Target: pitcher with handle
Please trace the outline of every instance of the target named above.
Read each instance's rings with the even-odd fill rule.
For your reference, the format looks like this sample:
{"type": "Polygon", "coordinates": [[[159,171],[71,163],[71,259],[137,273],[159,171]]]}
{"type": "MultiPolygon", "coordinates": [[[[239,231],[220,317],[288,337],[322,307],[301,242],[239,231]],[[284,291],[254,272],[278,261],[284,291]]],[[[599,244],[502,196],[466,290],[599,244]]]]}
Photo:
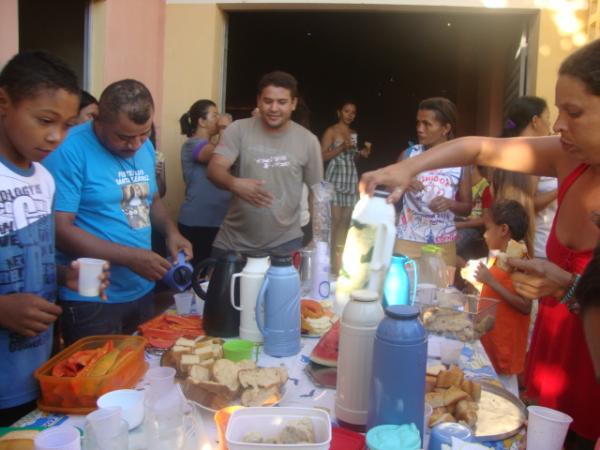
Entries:
{"type": "Polygon", "coordinates": [[[342,256],[342,265],[336,285],[336,310],[341,312],[349,300],[351,292],[362,289],[367,289],[382,295],[384,282],[392,257],[396,233],[394,207],[385,201],[390,194],[384,191],[376,190],[373,197],[362,197],[354,208],[352,215],[351,226],[348,232],[342,256]]]}
{"type": "Polygon", "coordinates": [[[258,327],[264,338],[264,351],[269,355],[277,357],[291,356],[297,354],[301,349],[300,281],[298,273],[292,264],[292,258],[288,256],[271,256],[271,266],[268,270],[258,296],[256,307],[256,317],[258,327]]]}
{"type": "Polygon", "coordinates": [[[418,269],[415,261],[402,254],[394,254],[391,263],[384,285],[383,305],[385,307],[393,305],[412,305],[416,297],[416,293],[418,282],[418,269]]]}
{"type": "Polygon", "coordinates": [[[203,325],[207,335],[218,337],[231,337],[238,336],[240,321],[240,312],[233,308],[230,298],[230,285],[232,276],[243,268],[243,259],[235,252],[230,251],[216,258],[208,258],[199,263],[194,270],[192,286],[197,295],[205,301],[203,316],[203,325]],[[203,276],[210,273],[209,285],[206,291],[202,286],[203,276]]]}
{"type": "Polygon", "coordinates": [[[239,332],[240,338],[258,343],[262,342],[263,338],[261,333],[256,324],[256,301],[267,271],[269,267],[269,257],[265,254],[256,253],[247,256],[246,264],[241,272],[235,274],[231,277],[230,290],[230,297],[231,305],[237,310],[241,312],[239,332]],[[236,303],[236,294],[235,283],[238,278],[240,279],[239,298],[239,307],[236,303]]]}

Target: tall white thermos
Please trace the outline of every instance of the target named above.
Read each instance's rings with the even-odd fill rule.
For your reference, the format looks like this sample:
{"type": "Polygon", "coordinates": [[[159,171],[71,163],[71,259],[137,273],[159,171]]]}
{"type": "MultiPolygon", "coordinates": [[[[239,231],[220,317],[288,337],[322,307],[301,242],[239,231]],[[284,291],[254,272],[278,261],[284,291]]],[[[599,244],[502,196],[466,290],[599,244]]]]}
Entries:
{"type": "Polygon", "coordinates": [[[390,265],[396,236],[395,213],[394,207],[386,201],[389,193],[382,191],[376,190],[373,197],[363,196],[357,203],[352,213],[351,227],[348,231],[344,247],[340,272],[336,284],[336,310],[341,312],[350,297],[350,293],[356,290],[366,289],[374,291],[381,295],[385,278],[390,265]]]}
{"type": "Polygon", "coordinates": [[[371,380],[373,350],[376,331],[379,323],[385,317],[380,296],[377,292],[365,290],[359,290],[352,293],[350,302],[345,306],[341,319],[341,323],[339,347],[335,409],[335,415],[340,424],[358,430],[364,430],[367,420],[369,401],[369,392],[371,380]]]}
{"type": "Polygon", "coordinates": [[[241,272],[235,274],[231,277],[230,294],[230,300],[233,307],[241,312],[239,333],[241,338],[255,342],[262,342],[263,337],[257,326],[255,309],[256,305],[257,297],[264,280],[266,272],[270,266],[269,257],[265,254],[255,254],[247,257],[247,262],[241,272]],[[240,305],[235,305],[235,280],[240,277],[240,305]]]}

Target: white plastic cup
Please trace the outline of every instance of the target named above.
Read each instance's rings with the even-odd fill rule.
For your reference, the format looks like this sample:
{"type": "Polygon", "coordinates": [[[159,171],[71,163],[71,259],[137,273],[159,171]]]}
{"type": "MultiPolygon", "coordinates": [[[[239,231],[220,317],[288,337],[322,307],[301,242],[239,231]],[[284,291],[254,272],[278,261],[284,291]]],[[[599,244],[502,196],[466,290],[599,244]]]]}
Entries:
{"type": "Polygon", "coordinates": [[[166,392],[174,386],[174,382],[176,371],[173,367],[155,367],[147,371],[146,377],[150,384],[150,387],[153,393],[162,393],[166,392]]]}
{"type": "Polygon", "coordinates": [[[182,315],[187,315],[191,314],[192,302],[195,295],[191,292],[183,292],[181,293],[177,293],[173,295],[175,303],[177,314],[182,315]]]}
{"type": "Polygon", "coordinates": [[[122,413],[121,407],[117,406],[112,406],[110,407],[97,409],[86,416],[86,420],[91,426],[96,436],[105,436],[109,438],[116,436],[118,434],[121,423],[122,413]]]}
{"type": "Polygon", "coordinates": [[[79,268],[78,291],[79,295],[87,297],[95,297],[99,295],[100,287],[101,283],[100,279],[105,261],[100,259],[88,258],[78,258],[79,268]]]}
{"type": "Polygon", "coordinates": [[[528,406],[527,450],[561,450],[569,427],[573,419],[568,415],[556,410],[539,406],[528,406]]]}
{"type": "Polygon", "coordinates": [[[419,283],[417,286],[417,293],[416,291],[417,300],[419,303],[430,305],[434,303],[436,297],[437,287],[435,284],[429,283],[419,283]]]}
{"type": "Polygon", "coordinates": [[[443,339],[440,343],[440,352],[441,360],[443,364],[449,365],[453,364],[458,365],[460,361],[460,357],[464,344],[462,341],[453,340],[449,339],[443,339]]]}
{"type": "Polygon", "coordinates": [[[35,450],[81,450],[81,437],[78,429],[69,425],[64,425],[47,429],[39,433],[34,440],[34,446],[35,450]]]}

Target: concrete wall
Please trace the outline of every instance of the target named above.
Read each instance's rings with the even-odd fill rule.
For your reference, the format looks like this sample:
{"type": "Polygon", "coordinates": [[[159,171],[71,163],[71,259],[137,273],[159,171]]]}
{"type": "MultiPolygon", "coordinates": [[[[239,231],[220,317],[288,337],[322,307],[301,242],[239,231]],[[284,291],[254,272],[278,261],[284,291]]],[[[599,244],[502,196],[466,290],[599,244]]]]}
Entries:
{"type": "Polygon", "coordinates": [[[104,87],[112,82],[125,78],[132,78],[142,81],[150,90],[155,100],[157,132],[161,131],[163,92],[164,40],[165,14],[165,0],[93,0],[91,6],[90,65],[90,85],[93,95],[99,95],[104,87]]]}
{"type": "Polygon", "coordinates": [[[6,62],[15,54],[18,52],[18,0],[2,0],[0,3],[0,67],[3,67],[6,62]]]}
{"type": "Polygon", "coordinates": [[[221,105],[222,95],[221,86],[224,63],[223,54],[226,19],[225,14],[215,4],[181,5],[167,5],[166,14],[164,80],[164,107],[162,117],[163,129],[159,136],[160,140],[159,147],[167,159],[167,175],[168,185],[166,202],[170,212],[175,218],[184,196],[184,185],[182,180],[180,160],[180,148],[185,139],[179,129],[179,118],[197,99],[208,98],[221,105]]]}

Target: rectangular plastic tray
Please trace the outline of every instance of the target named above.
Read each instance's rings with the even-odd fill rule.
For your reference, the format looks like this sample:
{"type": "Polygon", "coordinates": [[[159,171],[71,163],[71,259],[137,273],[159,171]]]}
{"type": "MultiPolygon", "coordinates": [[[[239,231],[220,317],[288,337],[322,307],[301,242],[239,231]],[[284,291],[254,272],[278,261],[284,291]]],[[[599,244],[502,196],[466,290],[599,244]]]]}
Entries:
{"type": "Polygon", "coordinates": [[[40,384],[41,395],[38,401],[38,406],[42,411],[78,414],[85,414],[97,408],[96,401],[101,395],[114,390],[134,387],[143,376],[147,368],[147,364],[144,359],[145,338],[138,336],[116,335],[105,336],[91,336],[79,340],[56,355],[35,371],[34,375],[40,384]],[[55,365],[81,350],[91,350],[102,347],[108,340],[112,340],[115,349],[131,349],[129,353],[118,359],[114,365],[107,374],[101,376],[57,377],[52,375],[52,369],[55,365]]]}

